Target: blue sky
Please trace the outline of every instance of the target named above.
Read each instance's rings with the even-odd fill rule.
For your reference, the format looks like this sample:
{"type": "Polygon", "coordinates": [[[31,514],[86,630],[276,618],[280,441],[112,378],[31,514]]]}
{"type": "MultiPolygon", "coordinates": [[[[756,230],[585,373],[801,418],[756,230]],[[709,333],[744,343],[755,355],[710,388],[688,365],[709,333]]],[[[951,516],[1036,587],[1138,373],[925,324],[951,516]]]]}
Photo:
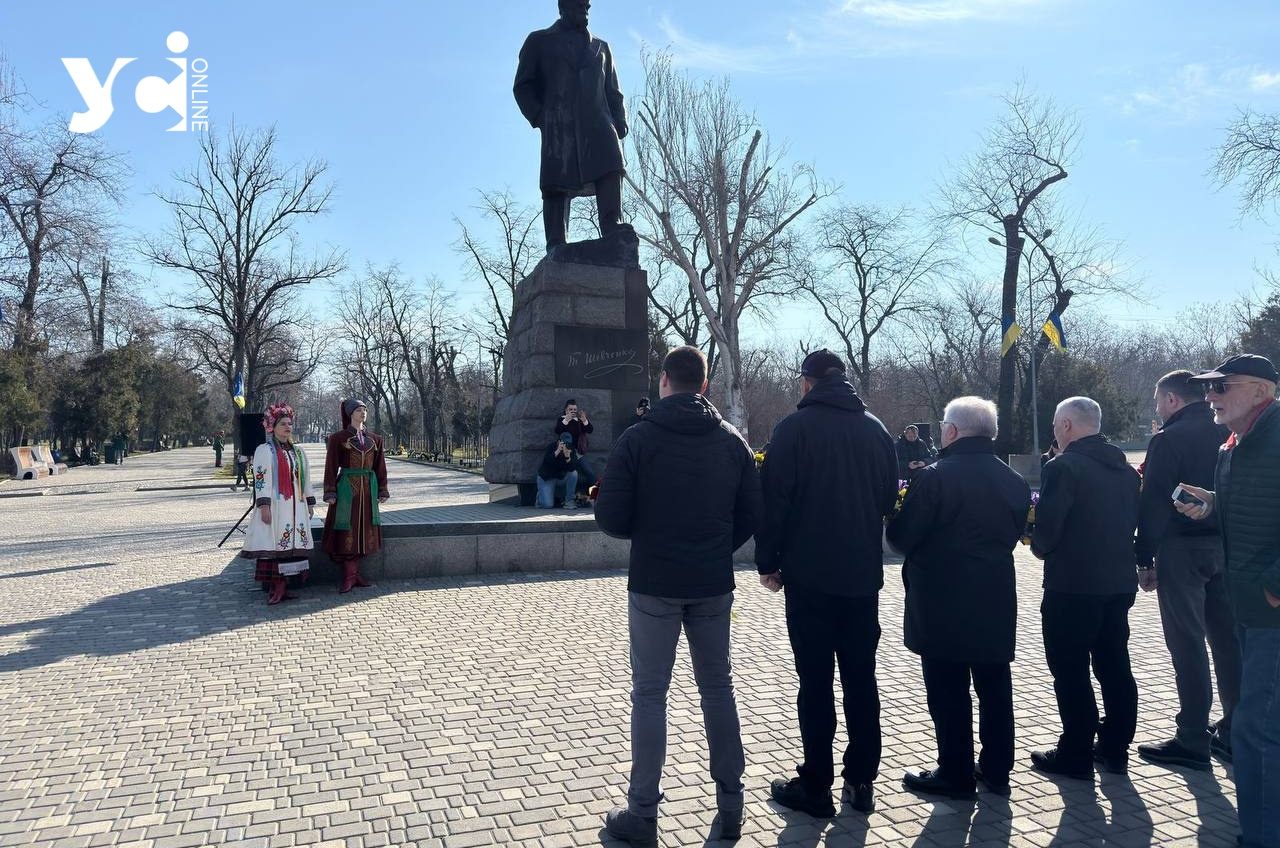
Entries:
{"type": "MultiPolygon", "coordinates": [[[[1123,253],[1156,299],[1155,305],[1105,304],[1102,309],[1120,320],[1162,320],[1189,303],[1230,297],[1255,285],[1254,265],[1274,260],[1278,225],[1238,220],[1234,192],[1217,192],[1206,175],[1216,143],[1238,108],[1280,111],[1280,6],[1272,2],[1103,2],[1092,0],[708,0],[651,3],[597,0],[591,29],[613,45],[626,92],[639,92],[641,44],[672,49],[677,62],[697,74],[730,74],[738,97],[758,113],[766,129],[852,201],[923,206],[999,110],[998,96],[1019,79],[1077,113],[1084,131],[1077,161],[1059,197],[1124,245],[1123,253]]],[[[103,77],[115,57],[138,56],[116,84],[116,114],[100,133],[134,168],[124,221],[136,232],[156,232],[168,219],[152,192],[194,161],[195,138],[165,131],[173,116],[143,114],[131,101],[138,77],[166,72],[165,36],[178,28],[190,36],[188,55],[209,60],[211,114],[216,124],[277,125],[284,158],[325,158],[336,189],[330,214],[304,231],[308,240],[344,247],[353,269],[394,260],[414,276],[436,275],[465,290],[454,216],[470,217],[476,189],[508,187],[535,203],[538,138],[519,115],[510,93],[516,55],[525,33],[555,20],[553,0],[351,3],[328,0],[175,4],[171,2],[91,3],[61,3],[56,24],[42,4],[6,4],[0,12],[0,49],[41,104],[65,116],[83,105],[59,58],[85,56],[103,77]]],[[[791,308],[784,329],[799,334],[818,321],[803,309],[791,308]]],[[[156,275],[150,286],[163,291],[173,281],[156,275]]],[[[1001,256],[992,250],[990,274],[999,275],[1001,256]]]]}

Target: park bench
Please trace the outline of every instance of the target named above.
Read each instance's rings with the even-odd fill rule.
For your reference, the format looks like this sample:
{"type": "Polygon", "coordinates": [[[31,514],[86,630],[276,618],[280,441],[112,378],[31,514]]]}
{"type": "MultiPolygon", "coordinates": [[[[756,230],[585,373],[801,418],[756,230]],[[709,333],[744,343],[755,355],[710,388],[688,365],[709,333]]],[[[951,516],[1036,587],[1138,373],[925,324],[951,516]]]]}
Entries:
{"type": "Polygon", "coordinates": [[[68,468],[67,464],[58,462],[54,460],[51,450],[47,444],[41,444],[33,447],[33,453],[36,460],[46,466],[52,475],[58,475],[66,472],[68,468]]]}
{"type": "Polygon", "coordinates": [[[31,448],[26,446],[10,448],[10,453],[13,459],[15,467],[15,478],[20,479],[38,479],[51,473],[49,468],[42,463],[36,461],[31,448]]]}

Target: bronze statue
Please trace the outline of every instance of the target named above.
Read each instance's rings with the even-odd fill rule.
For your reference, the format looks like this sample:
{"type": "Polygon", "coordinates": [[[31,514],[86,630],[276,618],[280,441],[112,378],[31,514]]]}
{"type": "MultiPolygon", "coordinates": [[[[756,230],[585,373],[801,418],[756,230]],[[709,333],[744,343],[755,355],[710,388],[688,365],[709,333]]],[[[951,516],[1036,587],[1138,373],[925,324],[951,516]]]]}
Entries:
{"type": "Polygon", "coordinates": [[[621,229],[621,185],[625,167],[621,143],[628,130],[624,103],[609,44],[591,35],[587,28],[590,0],[559,0],[560,18],[552,26],[529,34],[521,50],[514,86],[516,103],[534,128],[541,130],[541,186],[548,253],[565,244],[572,197],[595,195],[602,237],[621,229]]]}

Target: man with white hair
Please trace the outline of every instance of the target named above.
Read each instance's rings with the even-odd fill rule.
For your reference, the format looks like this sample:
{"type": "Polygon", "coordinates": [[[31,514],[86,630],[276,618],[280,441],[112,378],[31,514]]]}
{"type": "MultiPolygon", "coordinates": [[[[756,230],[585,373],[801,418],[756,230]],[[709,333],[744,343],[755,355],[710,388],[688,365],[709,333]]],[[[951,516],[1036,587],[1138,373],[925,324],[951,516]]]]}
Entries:
{"type": "Polygon", "coordinates": [[[994,454],[997,416],[996,404],[978,397],[960,397],[947,404],[940,430],[942,450],[936,463],[921,469],[911,484],[902,509],[887,527],[888,540],[906,556],[903,576],[906,592],[904,632],[906,648],[920,655],[929,708],[937,736],[938,756],[936,769],[907,773],[902,780],[909,790],[958,798],[972,798],[979,780],[993,793],[1009,796],[1009,776],[1014,760],[1014,716],[1010,664],[1014,657],[1017,605],[1013,551],[1024,531],[1030,500],[1028,484],[994,454]],[[980,701],[981,754],[975,770],[970,681],[980,701]]]}
{"type": "Polygon", "coordinates": [[[1044,466],[1031,551],[1045,562],[1042,626],[1047,662],[1052,675],[1063,727],[1056,748],[1031,753],[1032,766],[1044,773],[1093,780],[1095,762],[1107,771],[1124,775],[1137,721],[1137,688],[1130,667],[1128,611],[1133,605],[1137,589],[1134,538],[1139,513],[1140,479],[1121,450],[1101,436],[1102,412],[1098,403],[1088,397],[1071,397],[1058,404],[1053,421],[1053,434],[1063,452],[1044,466]],[[1090,676],[1091,665],[1101,687],[1106,720],[1100,721],[1090,676]]]}
{"type": "Polygon", "coordinates": [[[1268,358],[1242,353],[1227,359],[1216,370],[1191,378],[1202,385],[1217,422],[1230,428],[1231,434],[1219,453],[1212,491],[1185,483],[1181,485],[1196,501],[1175,506],[1181,514],[1199,521],[1214,515],[1221,530],[1225,551],[1228,588],[1238,627],[1243,659],[1240,694],[1231,725],[1234,776],[1243,844],[1247,848],[1275,848],[1280,845],[1280,689],[1280,408],[1275,401],[1279,375],[1268,358]]]}

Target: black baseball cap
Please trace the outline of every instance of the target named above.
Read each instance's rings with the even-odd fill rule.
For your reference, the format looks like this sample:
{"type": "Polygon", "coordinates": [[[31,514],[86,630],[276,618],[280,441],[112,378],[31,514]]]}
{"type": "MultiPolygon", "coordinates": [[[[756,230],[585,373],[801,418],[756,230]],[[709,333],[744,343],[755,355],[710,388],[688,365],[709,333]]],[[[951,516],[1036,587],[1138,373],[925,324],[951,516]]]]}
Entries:
{"type": "Polygon", "coordinates": [[[825,348],[807,354],[800,367],[800,376],[817,379],[827,376],[828,372],[834,369],[843,375],[846,370],[845,364],[841,358],[825,348]]]}
{"type": "Polygon", "coordinates": [[[1271,361],[1265,357],[1253,354],[1237,354],[1228,358],[1215,369],[1189,378],[1189,381],[1208,381],[1222,379],[1229,376],[1247,376],[1274,382],[1280,382],[1280,375],[1271,361]]]}

